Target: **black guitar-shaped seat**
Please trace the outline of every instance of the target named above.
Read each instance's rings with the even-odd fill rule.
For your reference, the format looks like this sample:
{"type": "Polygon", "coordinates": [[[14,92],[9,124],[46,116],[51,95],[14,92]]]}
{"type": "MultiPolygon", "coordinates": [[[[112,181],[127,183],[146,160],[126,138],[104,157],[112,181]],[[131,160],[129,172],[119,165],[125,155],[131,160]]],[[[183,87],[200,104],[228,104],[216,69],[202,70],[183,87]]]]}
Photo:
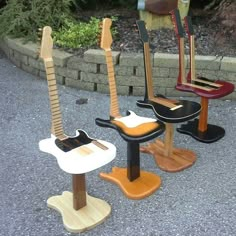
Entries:
{"type": "Polygon", "coordinates": [[[143,42],[144,54],[145,82],[145,91],[144,100],[138,100],[137,103],[138,106],[144,108],[152,109],[156,117],[160,120],[166,123],[166,132],[164,143],[157,139],[154,143],[148,144],[148,146],[140,148],[142,151],[153,154],[154,157],[157,164],[161,169],[166,171],[173,172],[180,171],[189,167],[196,161],[196,157],[195,153],[189,150],[177,148],[173,148],[173,138],[174,132],[172,124],[179,123],[190,120],[198,116],[200,112],[201,108],[200,104],[191,101],[183,100],[168,99],[161,95],[154,95],[153,89],[152,72],[151,64],[150,59],[149,37],[146,29],[144,21],[140,20],[136,22],[137,24],[142,42],[143,42]]]}
{"type": "Polygon", "coordinates": [[[197,140],[206,143],[211,143],[217,141],[225,135],[225,130],[221,127],[207,123],[208,117],[208,107],[209,99],[214,99],[221,98],[233,92],[234,90],[234,85],[228,82],[219,80],[211,80],[200,76],[196,76],[195,67],[195,51],[194,32],[190,16],[185,17],[184,22],[187,32],[189,41],[190,49],[190,68],[188,73],[187,78],[185,78],[184,51],[184,32],[181,21],[179,11],[180,10],[176,9],[171,12],[176,34],[178,39],[179,53],[179,75],[177,80],[176,89],[180,91],[194,93],[200,97],[201,97],[201,104],[202,108],[199,119],[194,120],[182,125],[181,127],[177,129],[180,133],[188,134],[197,140]]]}
{"type": "Polygon", "coordinates": [[[118,185],[127,197],[133,199],[141,199],[148,196],[160,187],[161,181],[160,177],[156,174],[140,170],[140,158],[139,143],[147,141],[156,137],[163,133],[165,129],[165,127],[163,123],[155,119],[137,116],[133,111],[128,111],[126,116],[121,116],[119,109],[113,63],[111,50],[112,38],[110,28],[112,23],[110,18],[105,18],[103,21],[101,44],[101,48],[103,48],[105,52],[108,74],[110,94],[110,119],[106,120],[98,118],[95,121],[98,126],[115,129],[119,134],[127,143],[127,168],[113,167],[112,172],[110,173],[100,173],[101,178],[112,182],[118,185]]]}

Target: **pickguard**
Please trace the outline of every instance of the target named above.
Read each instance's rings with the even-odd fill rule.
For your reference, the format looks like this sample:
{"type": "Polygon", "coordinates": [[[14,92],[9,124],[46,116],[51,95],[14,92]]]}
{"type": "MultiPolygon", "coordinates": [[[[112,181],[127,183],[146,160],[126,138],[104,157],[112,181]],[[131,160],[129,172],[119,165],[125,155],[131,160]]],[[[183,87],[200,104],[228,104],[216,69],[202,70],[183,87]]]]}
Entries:
{"type": "Polygon", "coordinates": [[[127,116],[113,119],[112,121],[111,119],[111,123],[115,125],[120,129],[122,133],[131,137],[141,137],[147,135],[147,134],[152,132],[159,127],[159,124],[156,119],[149,118],[138,116],[133,112],[131,111],[128,112],[131,113],[127,116]]]}
{"type": "Polygon", "coordinates": [[[69,137],[66,139],[62,140],[56,139],[55,142],[56,146],[62,150],[62,151],[67,152],[68,152],[83,145],[91,143],[93,140],[94,139],[89,138],[84,132],[80,130],[79,133],[79,135],[75,137],[69,137]]]}
{"type": "Polygon", "coordinates": [[[127,127],[129,128],[133,128],[139,126],[143,124],[152,122],[156,122],[156,119],[149,118],[145,117],[137,116],[134,112],[130,111],[128,112],[131,113],[127,116],[113,119],[116,121],[118,121],[122,123],[127,127]]]}

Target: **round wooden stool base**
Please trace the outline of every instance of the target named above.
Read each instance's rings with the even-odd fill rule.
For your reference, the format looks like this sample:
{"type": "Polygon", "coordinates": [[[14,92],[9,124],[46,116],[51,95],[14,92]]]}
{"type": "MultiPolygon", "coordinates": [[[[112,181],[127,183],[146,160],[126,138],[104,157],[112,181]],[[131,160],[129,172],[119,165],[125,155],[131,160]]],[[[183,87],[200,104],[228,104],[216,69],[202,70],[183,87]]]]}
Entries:
{"type": "Polygon", "coordinates": [[[156,142],[150,143],[146,146],[142,146],[140,149],[141,152],[152,154],[158,167],[163,170],[169,172],[176,172],[184,170],[184,169],[188,168],[194,164],[196,160],[196,155],[193,151],[185,149],[179,148],[173,148],[172,153],[170,156],[166,156],[165,153],[164,144],[161,140],[157,139],[154,141],[156,142]]]}
{"type": "Polygon", "coordinates": [[[90,196],[87,193],[86,199],[87,197],[87,205],[79,210],[74,210],[73,205],[73,196],[71,192],[64,191],[61,195],[57,196],[53,196],[48,199],[47,202],[48,207],[52,208],[58,211],[62,216],[64,227],[70,232],[76,233],[85,231],[90,229],[105,221],[106,218],[110,215],[111,209],[110,205],[104,201],[100,199],[90,196]]]}
{"type": "Polygon", "coordinates": [[[224,137],[225,133],[225,130],[221,127],[215,125],[209,124],[207,124],[207,130],[203,132],[199,131],[198,128],[199,119],[194,119],[196,120],[190,121],[188,123],[181,125],[181,127],[176,129],[178,132],[192,136],[195,139],[201,142],[208,143],[212,143],[217,141],[223,137],[224,137]]]}
{"type": "Polygon", "coordinates": [[[122,191],[128,198],[138,200],[138,199],[142,199],[149,196],[153,193],[160,187],[161,183],[161,178],[157,175],[156,174],[144,171],[140,171],[140,177],[131,182],[127,177],[127,169],[125,168],[113,167],[111,173],[100,173],[100,177],[105,180],[112,182],[116,184],[120,187],[122,191]]]}

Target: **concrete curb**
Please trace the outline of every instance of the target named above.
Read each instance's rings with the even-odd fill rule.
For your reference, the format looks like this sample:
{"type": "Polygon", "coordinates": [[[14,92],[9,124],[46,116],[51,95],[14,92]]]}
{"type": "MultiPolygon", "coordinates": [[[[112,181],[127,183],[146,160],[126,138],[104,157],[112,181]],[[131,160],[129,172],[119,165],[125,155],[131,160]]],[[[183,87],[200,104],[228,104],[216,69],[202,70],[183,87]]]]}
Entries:
{"type": "MultiPolygon", "coordinates": [[[[82,90],[93,91],[104,93],[108,93],[108,89],[107,71],[105,63],[105,57],[102,50],[89,49],[85,52],[83,58],[57,49],[54,49],[53,54],[56,70],[56,75],[58,83],[77,88],[82,90]]],[[[115,70],[118,94],[123,95],[130,95],[139,96],[144,94],[144,76],[143,53],[124,53],[114,51],[112,54],[115,70]]],[[[176,79],[178,75],[178,54],[172,54],[156,53],[152,55],[152,66],[154,90],[166,96],[194,96],[194,94],[188,93],[183,93],[175,90],[176,79]]],[[[23,39],[16,39],[6,38],[0,41],[0,47],[15,65],[27,72],[46,79],[45,71],[42,60],[38,57],[38,48],[36,44],[32,43],[25,44],[23,39]]],[[[197,73],[210,79],[218,79],[231,82],[236,86],[236,58],[231,57],[211,56],[206,56],[196,55],[196,65],[197,73]]],[[[222,99],[236,99],[236,93],[235,91],[222,99]]],[[[189,67],[189,58],[185,57],[186,71],[189,67]]]]}

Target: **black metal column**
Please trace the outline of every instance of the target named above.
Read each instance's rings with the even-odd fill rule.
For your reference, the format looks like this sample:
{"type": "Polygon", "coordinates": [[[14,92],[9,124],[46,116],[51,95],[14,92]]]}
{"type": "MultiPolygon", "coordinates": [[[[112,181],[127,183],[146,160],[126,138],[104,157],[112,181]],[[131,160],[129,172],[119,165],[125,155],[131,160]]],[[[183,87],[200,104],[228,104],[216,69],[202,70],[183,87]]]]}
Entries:
{"type": "Polygon", "coordinates": [[[127,142],[127,176],[130,181],[133,181],[139,177],[140,177],[140,158],[139,143],[137,142],[127,142]]]}

